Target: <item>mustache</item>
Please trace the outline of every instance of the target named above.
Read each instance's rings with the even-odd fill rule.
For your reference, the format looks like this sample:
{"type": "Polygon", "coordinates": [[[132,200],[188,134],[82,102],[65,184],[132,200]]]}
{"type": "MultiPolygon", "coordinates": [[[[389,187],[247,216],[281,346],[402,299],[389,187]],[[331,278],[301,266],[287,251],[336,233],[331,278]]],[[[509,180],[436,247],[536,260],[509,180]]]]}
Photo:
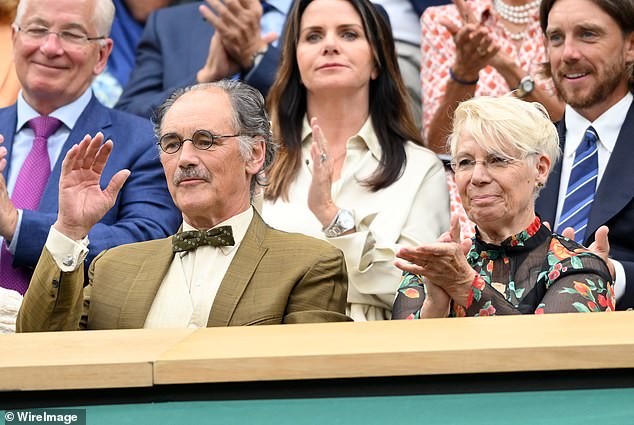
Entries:
{"type": "Polygon", "coordinates": [[[173,177],[173,181],[174,185],[178,185],[180,183],[184,180],[195,179],[200,179],[206,181],[211,181],[211,176],[205,168],[201,167],[187,167],[185,168],[178,168],[173,177]]]}

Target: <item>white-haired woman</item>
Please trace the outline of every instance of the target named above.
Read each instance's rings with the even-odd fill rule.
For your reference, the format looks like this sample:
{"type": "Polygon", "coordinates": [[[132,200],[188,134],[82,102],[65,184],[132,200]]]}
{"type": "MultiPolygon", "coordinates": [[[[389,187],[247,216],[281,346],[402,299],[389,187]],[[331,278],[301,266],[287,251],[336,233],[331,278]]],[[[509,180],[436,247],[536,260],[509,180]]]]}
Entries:
{"type": "Polygon", "coordinates": [[[435,243],[400,249],[396,265],[405,272],[393,309],[393,319],[457,316],[479,316],[615,310],[611,273],[602,259],[577,243],[550,231],[535,213],[534,202],[559,154],[558,135],[544,108],[539,104],[526,102],[510,96],[498,97],[479,97],[464,102],[455,110],[453,131],[450,137],[452,160],[457,186],[468,216],[476,225],[476,234],[472,241],[460,241],[457,220],[452,220],[452,229],[435,243]]]}

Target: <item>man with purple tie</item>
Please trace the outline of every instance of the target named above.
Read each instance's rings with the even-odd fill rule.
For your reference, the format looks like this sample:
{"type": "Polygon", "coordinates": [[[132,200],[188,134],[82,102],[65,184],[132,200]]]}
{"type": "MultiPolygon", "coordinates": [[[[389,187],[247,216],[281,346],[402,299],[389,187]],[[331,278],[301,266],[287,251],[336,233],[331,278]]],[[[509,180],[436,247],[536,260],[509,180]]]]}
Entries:
{"type": "Polygon", "coordinates": [[[617,309],[621,310],[634,307],[634,168],[632,164],[634,123],[634,0],[542,0],[540,14],[541,27],[545,35],[549,71],[559,94],[566,101],[565,118],[557,124],[563,153],[561,162],[555,165],[547,183],[536,203],[536,208],[542,219],[554,224],[554,229],[559,233],[572,227],[575,240],[602,254],[606,260],[608,249],[611,259],[607,261],[613,275],[617,309]],[[609,245],[607,234],[609,228],[609,245]]]}
{"type": "MultiPolygon", "coordinates": [[[[21,0],[12,29],[15,66],[22,88],[16,104],[0,110],[0,230],[2,245],[0,252],[0,287],[24,294],[33,270],[45,243],[50,226],[56,220],[58,205],[58,186],[62,160],[66,152],[87,134],[103,133],[106,139],[115,141],[111,161],[103,172],[105,182],[121,168],[129,169],[131,174],[116,205],[88,234],[91,248],[88,263],[104,249],[126,243],[163,237],[174,232],[180,223],[180,216],[169,195],[156,150],[151,123],[138,117],[109,109],[100,104],[93,95],[90,86],[95,76],[102,72],[112,48],[112,40],[108,38],[114,10],[112,0],[21,0]]],[[[0,303],[7,298],[0,292],[0,303]]]]}

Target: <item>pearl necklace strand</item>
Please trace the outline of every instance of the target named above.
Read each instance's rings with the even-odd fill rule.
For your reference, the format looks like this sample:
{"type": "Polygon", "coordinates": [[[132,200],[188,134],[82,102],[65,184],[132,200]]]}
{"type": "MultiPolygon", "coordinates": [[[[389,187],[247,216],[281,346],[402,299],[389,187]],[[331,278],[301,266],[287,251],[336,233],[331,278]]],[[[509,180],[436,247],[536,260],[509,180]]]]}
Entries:
{"type": "MultiPolygon", "coordinates": [[[[533,14],[533,10],[539,7],[541,0],[534,0],[524,5],[518,6],[512,6],[505,3],[501,0],[494,0],[493,5],[501,17],[510,22],[517,24],[527,24],[532,21],[533,14]]],[[[525,36],[523,35],[517,39],[523,38],[525,36]]]]}

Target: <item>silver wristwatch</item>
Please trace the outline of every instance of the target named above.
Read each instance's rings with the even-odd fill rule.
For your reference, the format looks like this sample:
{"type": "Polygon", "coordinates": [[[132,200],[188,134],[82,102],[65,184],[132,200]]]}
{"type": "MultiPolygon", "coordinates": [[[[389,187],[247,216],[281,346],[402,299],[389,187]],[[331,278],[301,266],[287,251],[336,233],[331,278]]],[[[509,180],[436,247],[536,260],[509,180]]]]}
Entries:
{"type": "Polygon", "coordinates": [[[332,238],[337,237],[355,228],[355,222],[353,213],[349,210],[345,209],[340,209],[337,214],[329,225],[323,228],[323,231],[327,238],[332,238]]]}
{"type": "Polygon", "coordinates": [[[519,84],[515,91],[515,95],[519,98],[523,98],[527,96],[534,90],[535,86],[535,81],[529,74],[521,79],[519,84]]]}

